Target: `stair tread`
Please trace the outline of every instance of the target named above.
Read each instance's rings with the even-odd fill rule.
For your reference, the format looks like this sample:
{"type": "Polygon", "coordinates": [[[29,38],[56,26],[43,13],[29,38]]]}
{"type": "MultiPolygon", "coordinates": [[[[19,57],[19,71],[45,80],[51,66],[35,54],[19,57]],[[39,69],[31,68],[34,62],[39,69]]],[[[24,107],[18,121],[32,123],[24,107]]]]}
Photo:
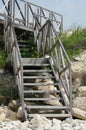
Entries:
{"type": "Polygon", "coordinates": [[[28,64],[30,63],[26,64],[24,62],[23,66],[51,66],[48,64],[34,64],[36,63],[32,64],[28,64]]]}
{"type": "Polygon", "coordinates": [[[41,86],[39,85],[47,86],[54,85],[58,85],[58,83],[23,83],[24,86],[41,86]]]}
{"type": "MultiPolygon", "coordinates": [[[[63,118],[70,117],[70,114],[58,114],[54,113],[56,114],[39,114],[40,116],[49,117],[56,117],[60,118],[65,117],[63,118]]],[[[34,117],[35,114],[27,114],[30,118],[34,117]]]]}
{"type": "Polygon", "coordinates": [[[56,99],[61,100],[61,98],[60,98],[24,98],[24,101],[45,101],[54,100],[58,100],[56,99]]]}
{"type": "Polygon", "coordinates": [[[27,79],[39,79],[37,78],[42,79],[51,79],[56,77],[53,76],[25,76],[22,78],[27,79]]]}
{"type": "Polygon", "coordinates": [[[49,66],[50,65],[48,60],[50,59],[46,58],[23,58],[21,59],[24,66],[25,65],[32,65],[36,66],[34,65],[38,66],[36,65],[40,66],[38,65],[44,66],[42,65],[46,66],[44,65],[48,66],[47,65],[49,66]]]}
{"type": "Polygon", "coordinates": [[[23,72],[37,72],[35,73],[41,72],[39,73],[44,72],[52,72],[52,70],[23,70],[23,72]]]}
{"type": "Polygon", "coordinates": [[[32,106],[27,106],[26,104],[26,108],[31,109],[70,109],[70,107],[68,106],[53,106],[49,105],[45,106],[46,105],[42,105],[38,106],[40,105],[32,106]]]}
{"type": "Polygon", "coordinates": [[[24,93],[56,93],[54,92],[60,93],[60,90],[24,90],[24,93]]]}

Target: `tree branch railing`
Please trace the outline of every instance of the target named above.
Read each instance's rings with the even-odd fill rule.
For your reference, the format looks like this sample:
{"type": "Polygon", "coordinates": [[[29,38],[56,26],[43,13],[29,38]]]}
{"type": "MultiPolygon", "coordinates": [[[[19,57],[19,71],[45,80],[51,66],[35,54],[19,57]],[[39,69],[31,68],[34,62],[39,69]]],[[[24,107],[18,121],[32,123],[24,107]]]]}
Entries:
{"type": "Polygon", "coordinates": [[[59,82],[59,88],[62,89],[63,93],[63,96],[65,92],[66,96],[65,98],[67,98],[68,102],[66,102],[66,105],[68,105],[72,106],[72,97],[71,82],[71,63],[69,58],[58,35],[53,25],[52,21],[48,20],[46,22],[39,30],[38,36],[37,43],[38,52],[40,56],[44,56],[46,55],[50,56],[50,58],[52,62],[51,62],[53,66],[54,70],[55,71],[59,74],[58,75],[57,77],[59,82]]]}
{"type": "Polygon", "coordinates": [[[12,22],[12,23],[26,27],[29,29],[29,28],[33,28],[32,29],[34,32],[35,21],[34,17],[36,16],[41,27],[44,24],[47,19],[50,19],[55,25],[57,29],[57,32],[60,33],[62,32],[63,28],[63,19],[62,15],[61,15],[57,13],[41,7],[36,5],[29,2],[27,2],[24,0],[19,0],[21,1],[15,0],[8,0],[8,4],[5,0],[1,0],[0,2],[2,2],[4,6],[5,10],[4,8],[4,12],[2,10],[0,13],[3,14],[3,18],[4,16],[5,18],[4,13],[6,14],[11,14],[7,16],[10,18],[11,18],[12,22]],[[22,5],[22,9],[21,7],[22,5]]]}
{"type": "Polygon", "coordinates": [[[17,87],[18,85],[20,99],[22,106],[23,110],[25,110],[24,106],[23,95],[23,73],[22,75],[23,71],[23,67],[21,59],[21,55],[18,44],[16,37],[15,31],[12,22],[11,24],[11,20],[9,25],[9,21],[8,23],[9,19],[7,18],[5,19],[4,28],[4,32],[5,46],[5,50],[8,56],[9,61],[13,67],[14,74],[15,74],[16,81],[17,87]]]}

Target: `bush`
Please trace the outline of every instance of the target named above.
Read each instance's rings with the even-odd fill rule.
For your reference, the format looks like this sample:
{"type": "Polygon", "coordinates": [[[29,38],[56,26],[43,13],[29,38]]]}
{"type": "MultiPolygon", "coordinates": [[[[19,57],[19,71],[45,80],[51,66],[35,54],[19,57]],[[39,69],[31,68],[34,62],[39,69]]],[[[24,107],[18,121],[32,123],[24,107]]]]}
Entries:
{"type": "Polygon", "coordinates": [[[19,95],[17,87],[9,86],[10,87],[5,86],[4,87],[0,87],[0,106],[2,104],[6,105],[12,100],[14,100],[19,99],[19,95]]]}
{"type": "Polygon", "coordinates": [[[0,68],[2,68],[7,64],[6,57],[4,51],[5,50],[0,50],[0,68]]]}
{"type": "Polygon", "coordinates": [[[64,31],[61,37],[62,42],[70,58],[73,59],[74,56],[78,54],[85,49],[86,49],[86,28],[82,29],[81,27],[77,26],[78,27],[74,27],[69,30],[65,32],[64,31]]]}

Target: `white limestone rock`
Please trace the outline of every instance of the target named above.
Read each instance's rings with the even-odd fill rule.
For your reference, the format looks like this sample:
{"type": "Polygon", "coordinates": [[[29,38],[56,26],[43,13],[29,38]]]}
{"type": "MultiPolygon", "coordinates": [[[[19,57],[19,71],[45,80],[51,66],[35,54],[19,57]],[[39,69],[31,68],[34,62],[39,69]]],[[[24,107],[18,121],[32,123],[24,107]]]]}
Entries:
{"type": "Polygon", "coordinates": [[[84,111],[86,111],[86,97],[76,97],[75,99],[74,97],[73,103],[73,107],[80,109],[84,111]]]}
{"type": "Polygon", "coordinates": [[[86,111],[81,110],[78,108],[74,108],[73,106],[72,110],[73,116],[80,119],[85,120],[86,120],[86,111]]]}
{"type": "Polygon", "coordinates": [[[44,117],[41,116],[37,114],[35,116],[31,121],[32,127],[38,129],[39,127],[40,130],[49,128],[51,125],[51,121],[44,117]]]}
{"type": "Polygon", "coordinates": [[[21,124],[21,130],[26,130],[29,126],[29,121],[27,121],[21,124]]]}
{"type": "Polygon", "coordinates": [[[21,120],[23,117],[22,108],[21,105],[18,109],[17,114],[17,118],[21,120]]]}
{"type": "Polygon", "coordinates": [[[77,97],[86,97],[86,86],[83,86],[79,87],[77,94],[77,97]]]}
{"type": "Polygon", "coordinates": [[[0,116],[0,121],[5,121],[6,117],[6,114],[5,113],[1,113],[0,116]]]}

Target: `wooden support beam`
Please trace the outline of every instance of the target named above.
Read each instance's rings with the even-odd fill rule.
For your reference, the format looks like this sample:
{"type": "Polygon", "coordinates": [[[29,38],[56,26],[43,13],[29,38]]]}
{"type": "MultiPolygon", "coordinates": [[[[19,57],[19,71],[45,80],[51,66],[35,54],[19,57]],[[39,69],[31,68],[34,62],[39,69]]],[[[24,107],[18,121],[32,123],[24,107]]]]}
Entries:
{"type": "Polygon", "coordinates": [[[16,77],[21,69],[21,67],[20,65],[17,69],[16,74],[15,72],[16,77]]]}
{"type": "Polygon", "coordinates": [[[15,40],[10,50],[9,49],[9,53],[12,53],[14,47],[16,47],[16,43],[15,40]]]}

